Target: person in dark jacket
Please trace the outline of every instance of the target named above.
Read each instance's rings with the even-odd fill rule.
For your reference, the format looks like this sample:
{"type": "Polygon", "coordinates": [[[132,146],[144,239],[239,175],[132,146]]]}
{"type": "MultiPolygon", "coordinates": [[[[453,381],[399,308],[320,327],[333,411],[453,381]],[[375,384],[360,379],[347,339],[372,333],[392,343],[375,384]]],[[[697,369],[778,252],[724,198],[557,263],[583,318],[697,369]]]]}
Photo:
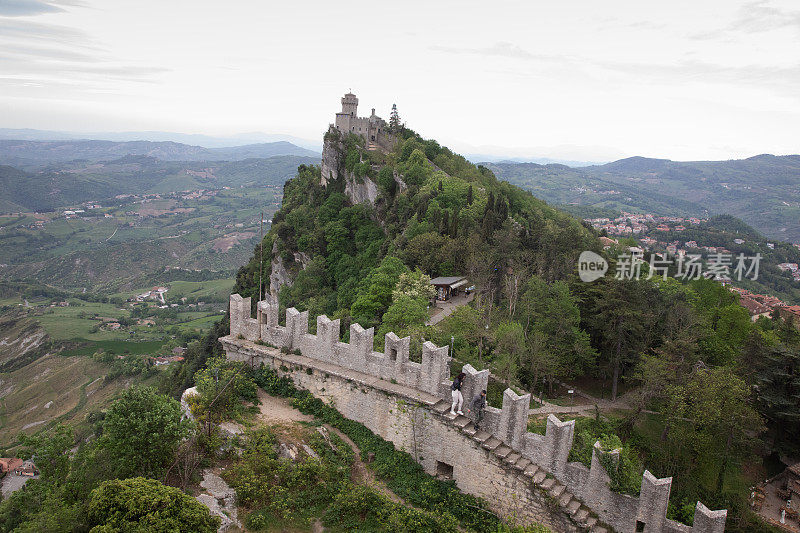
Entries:
{"type": "Polygon", "coordinates": [[[468,414],[474,412],[475,419],[474,426],[476,430],[479,430],[479,426],[484,416],[484,410],[486,406],[486,390],[483,390],[473,399],[468,410],[468,414]]]}
{"type": "Polygon", "coordinates": [[[453,402],[451,408],[450,413],[454,415],[463,415],[462,409],[464,400],[461,392],[461,388],[465,377],[465,373],[461,372],[454,380],[451,386],[452,396],[453,402]]]}

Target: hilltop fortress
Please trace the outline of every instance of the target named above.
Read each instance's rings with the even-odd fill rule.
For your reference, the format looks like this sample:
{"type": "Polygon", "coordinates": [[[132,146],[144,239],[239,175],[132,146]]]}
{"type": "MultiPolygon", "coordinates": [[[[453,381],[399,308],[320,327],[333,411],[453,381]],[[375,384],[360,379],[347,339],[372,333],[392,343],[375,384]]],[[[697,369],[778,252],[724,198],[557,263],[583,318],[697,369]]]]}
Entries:
{"type": "Polygon", "coordinates": [[[389,131],[389,126],[386,121],[375,114],[375,108],[372,108],[370,117],[361,117],[357,116],[358,100],[355,94],[349,92],[341,98],[342,111],[336,114],[335,123],[330,126],[345,134],[350,133],[361,136],[365,141],[368,148],[373,149],[380,147],[389,148],[393,142],[394,138],[389,131]]]}
{"type": "MultiPolygon", "coordinates": [[[[467,417],[450,415],[450,377],[448,348],[424,342],[420,364],[410,359],[410,338],[387,333],[383,353],[373,351],[374,330],[351,324],[348,343],[340,341],[340,321],[323,316],[316,317],[316,334],[308,334],[308,313],[291,308],[286,311],[285,325],[279,325],[278,300],[271,296],[256,305],[256,318],[251,318],[251,300],[234,293],[230,299],[230,335],[219,339],[229,359],[257,366],[263,363],[334,406],[345,416],[362,424],[409,453],[431,474],[454,480],[460,490],[486,499],[494,512],[523,523],[540,522],[560,532],[590,531],[604,533],[611,529],[622,532],[723,533],[727,511],[711,511],[698,501],[692,527],[666,518],[672,478],[657,478],[645,470],[639,497],[612,492],[609,486],[610,478],[606,468],[615,466],[619,451],[605,451],[596,442],[590,468],[568,459],[574,436],[574,421],[563,422],[551,414],[544,435],[527,432],[530,394],[520,396],[510,389],[504,391],[502,408],[488,407],[481,431],[477,431],[467,417]]],[[[488,386],[489,372],[466,365],[462,369],[467,375],[462,391],[467,400],[488,386]]]]}

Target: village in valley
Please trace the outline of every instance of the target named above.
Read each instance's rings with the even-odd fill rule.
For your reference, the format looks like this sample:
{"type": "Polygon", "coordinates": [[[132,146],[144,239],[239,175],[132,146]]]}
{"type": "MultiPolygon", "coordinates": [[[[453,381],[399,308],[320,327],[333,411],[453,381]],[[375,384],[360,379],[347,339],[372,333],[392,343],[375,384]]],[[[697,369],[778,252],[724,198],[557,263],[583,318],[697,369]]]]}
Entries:
{"type": "MultiPolygon", "coordinates": [[[[650,252],[680,259],[691,255],[735,257],[738,250],[731,250],[723,246],[716,246],[702,240],[707,237],[701,228],[709,223],[709,218],[663,216],[622,212],[619,217],[612,219],[607,217],[589,218],[583,220],[604,235],[599,238],[606,250],[635,239],[635,246],[627,246],[635,253],[650,252]],[[681,239],[679,236],[688,234],[696,237],[681,239]]],[[[768,317],[776,313],[785,319],[793,320],[800,325],[800,306],[795,302],[787,302],[772,294],[754,291],[738,286],[736,279],[722,279],[722,283],[740,296],[740,304],[748,310],[753,321],[763,316],[768,317]]],[[[730,242],[737,247],[746,245],[765,254],[775,250],[776,243],[763,240],[748,242],[749,237],[733,237],[730,242]]],[[[797,262],[784,262],[775,264],[778,270],[791,278],[800,288],[800,267],[797,262]]],[[[800,243],[790,245],[800,251],[800,243]]]]}

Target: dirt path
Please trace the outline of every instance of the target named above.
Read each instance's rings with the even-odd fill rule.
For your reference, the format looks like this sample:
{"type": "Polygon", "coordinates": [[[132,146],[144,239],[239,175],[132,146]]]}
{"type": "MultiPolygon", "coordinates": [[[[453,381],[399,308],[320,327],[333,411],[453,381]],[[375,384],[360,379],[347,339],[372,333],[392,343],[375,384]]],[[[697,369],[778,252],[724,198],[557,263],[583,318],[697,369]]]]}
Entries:
{"type": "MultiPolygon", "coordinates": [[[[290,400],[269,395],[259,388],[258,395],[260,402],[258,419],[267,424],[289,424],[299,422],[313,422],[315,417],[303,413],[291,406],[290,400]]],[[[335,434],[346,443],[353,450],[355,457],[351,469],[351,480],[355,483],[369,486],[390,499],[396,503],[405,504],[405,501],[388,488],[382,481],[377,479],[372,471],[364,463],[361,459],[361,450],[345,433],[325,423],[324,427],[331,433],[335,434]]]]}
{"type": "Polygon", "coordinates": [[[561,406],[536,398],[542,405],[538,408],[533,408],[529,410],[529,414],[585,414],[589,412],[593,413],[596,405],[601,410],[617,409],[624,410],[629,410],[634,409],[629,402],[631,398],[630,391],[626,397],[620,396],[614,401],[597,398],[573,386],[563,382],[559,382],[559,384],[575,391],[574,395],[579,404],[570,406],[561,406]]]}
{"type": "Polygon", "coordinates": [[[395,493],[382,481],[376,478],[374,472],[368,468],[361,459],[361,452],[358,446],[345,434],[339,430],[329,425],[325,424],[325,428],[330,432],[335,434],[351,447],[355,455],[354,461],[351,467],[351,480],[355,483],[361,484],[369,486],[378,492],[384,495],[394,502],[406,505],[408,504],[395,493]]]}
{"type": "Polygon", "coordinates": [[[261,403],[259,407],[260,412],[258,416],[259,420],[268,424],[277,424],[299,422],[312,422],[315,418],[310,415],[305,415],[293,407],[289,399],[271,396],[262,389],[258,388],[258,398],[261,403]]]}

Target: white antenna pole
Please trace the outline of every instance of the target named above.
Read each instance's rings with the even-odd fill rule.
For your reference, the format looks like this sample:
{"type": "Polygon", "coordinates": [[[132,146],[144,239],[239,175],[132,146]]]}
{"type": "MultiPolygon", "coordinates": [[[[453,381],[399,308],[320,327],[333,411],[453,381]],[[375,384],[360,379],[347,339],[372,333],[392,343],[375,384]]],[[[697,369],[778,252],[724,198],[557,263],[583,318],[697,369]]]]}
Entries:
{"type": "Polygon", "coordinates": [[[259,302],[263,300],[263,218],[264,214],[262,209],[261,213],[260,226],[260,259],[259,282],[259,302]]]}

